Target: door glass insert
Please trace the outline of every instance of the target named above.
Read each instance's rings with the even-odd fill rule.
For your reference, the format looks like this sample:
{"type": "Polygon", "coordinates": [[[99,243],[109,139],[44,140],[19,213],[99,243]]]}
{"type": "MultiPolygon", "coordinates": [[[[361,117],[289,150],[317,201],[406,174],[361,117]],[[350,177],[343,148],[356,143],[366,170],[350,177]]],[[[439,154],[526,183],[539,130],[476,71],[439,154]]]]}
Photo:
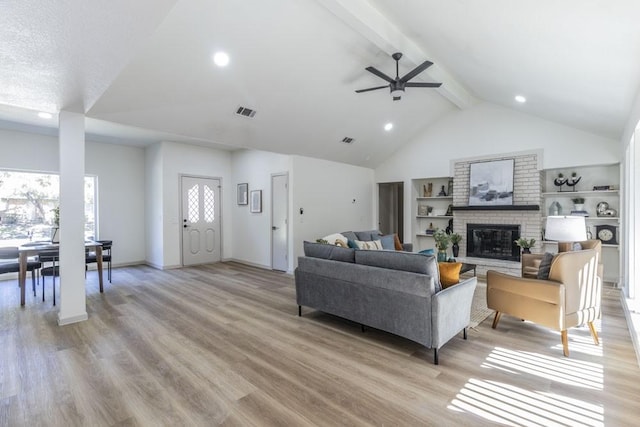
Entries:
{"type": "Polygon", "coordinates": [[[205,222],[210,223],[214,222],[215,218],[215,196],[214,192],[208,185],[204,185],[204,218],[205,222]]]}
{"type": "Polygon", "coordinates": [[[188,222],[195,223],[199,221],[199,186],[197,183],[188,190],[188,222]]]}

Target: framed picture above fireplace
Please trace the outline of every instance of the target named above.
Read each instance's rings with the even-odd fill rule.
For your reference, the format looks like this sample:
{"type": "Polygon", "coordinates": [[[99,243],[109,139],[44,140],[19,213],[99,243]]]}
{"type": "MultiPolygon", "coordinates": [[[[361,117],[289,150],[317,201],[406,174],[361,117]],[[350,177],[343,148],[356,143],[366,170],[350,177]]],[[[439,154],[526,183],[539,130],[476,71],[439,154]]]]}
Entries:
{"type": "Polygon", "coordinates": [[[514,159],[499,160],[480,162],[470,164],[469,201],[469,206],[502,205],[513,205],[513,188],[514,166],[514,159]]]}

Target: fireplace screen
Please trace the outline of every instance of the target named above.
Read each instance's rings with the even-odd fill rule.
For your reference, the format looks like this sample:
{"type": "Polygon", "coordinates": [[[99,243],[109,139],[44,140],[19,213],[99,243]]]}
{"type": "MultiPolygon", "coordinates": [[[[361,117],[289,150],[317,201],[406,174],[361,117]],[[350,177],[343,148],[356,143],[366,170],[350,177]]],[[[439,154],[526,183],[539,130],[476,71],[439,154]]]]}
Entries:
{"type": "Polygon", "coordinates": [[[496,259],[514,261],[520,261],[520,251],[515,242],[520,236],[520,225],[514,225],[476,224],[467,224],[467,256],[472,257],[496,259]]]}

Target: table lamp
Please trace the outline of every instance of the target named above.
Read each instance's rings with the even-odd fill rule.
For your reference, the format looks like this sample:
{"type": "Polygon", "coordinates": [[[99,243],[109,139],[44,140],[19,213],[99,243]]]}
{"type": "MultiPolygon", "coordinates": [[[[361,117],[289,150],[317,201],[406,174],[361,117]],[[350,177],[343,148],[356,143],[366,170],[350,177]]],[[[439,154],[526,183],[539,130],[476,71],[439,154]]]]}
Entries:
{"type": "Polygon", "coordinates": [[[564,252],[571,251],[575,242],[587,240],[586,225],[585,218],[581,216],[548,216],[546,221],[545,240],[558,242],[558,252],[564,252]]]}

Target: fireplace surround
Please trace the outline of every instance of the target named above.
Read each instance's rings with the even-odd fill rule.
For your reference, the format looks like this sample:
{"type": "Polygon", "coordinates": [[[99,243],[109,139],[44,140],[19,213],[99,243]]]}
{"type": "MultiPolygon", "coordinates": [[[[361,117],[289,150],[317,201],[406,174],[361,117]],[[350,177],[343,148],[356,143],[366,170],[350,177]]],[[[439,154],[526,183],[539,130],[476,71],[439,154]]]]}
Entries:
{"type": "Polygon", "coordinates": [[[520,236],[520,226],[516,224],[483,224],[467,223],[467,240],[466,251],[468,257],[484,258],[511,261],[520,261],[520,251],[515,242],[520,236]]]}

